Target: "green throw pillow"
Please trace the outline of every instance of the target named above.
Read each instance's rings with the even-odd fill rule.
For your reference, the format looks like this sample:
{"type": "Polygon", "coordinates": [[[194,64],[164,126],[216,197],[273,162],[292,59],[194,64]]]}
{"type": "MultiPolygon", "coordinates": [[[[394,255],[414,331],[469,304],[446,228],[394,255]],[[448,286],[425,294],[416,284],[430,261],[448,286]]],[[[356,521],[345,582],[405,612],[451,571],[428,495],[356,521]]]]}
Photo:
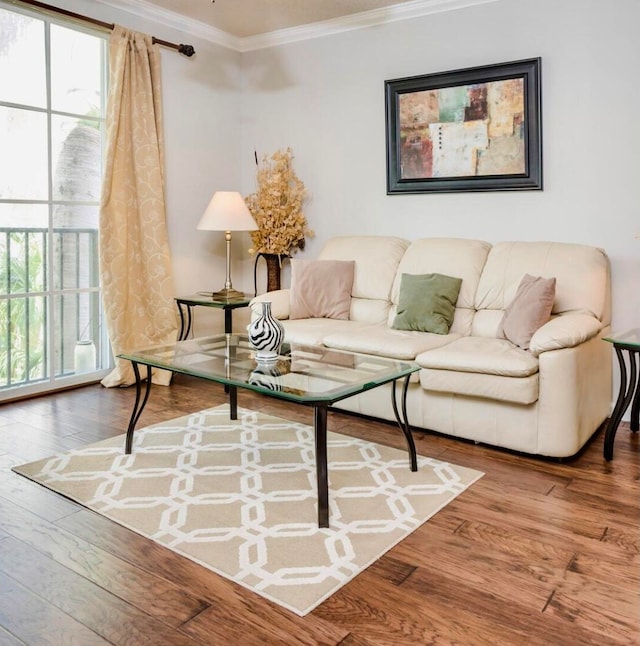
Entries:
{"type": "Polygon", "coordinates": [[[403,273],[401,277],[399,298],[396,315],[392,327],[396,329],[429,332],[440,334],[448,334],[454,317],[456,303],[461,285],[462,279],[435,273],[420,275],[407,274],[403,273]]]}

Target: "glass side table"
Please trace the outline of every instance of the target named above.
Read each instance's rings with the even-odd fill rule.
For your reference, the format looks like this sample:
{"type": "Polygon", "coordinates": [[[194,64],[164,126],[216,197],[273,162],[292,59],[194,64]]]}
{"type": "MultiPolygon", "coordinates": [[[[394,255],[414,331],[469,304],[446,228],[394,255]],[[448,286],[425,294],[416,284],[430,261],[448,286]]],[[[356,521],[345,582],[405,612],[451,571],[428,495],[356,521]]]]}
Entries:
{"type": "Polygon", "coordinates": [[[191,331],[193,322],[192,309],[197,306],[212,307],[224,310],[225,321],[224,326],[225,335],[232,332],[232,313],[234,309],[248,307],[252,297],[246,296],[234,299],[223,299],[215,298],[208,294],[203,293],[180,297],[176,297],[175,299],[180,315],[180,331],[178,339],[180,341],[186,339],[189,335],[191,331]]]}
{"type": "Polygon", "coordinates": [[[608,461],[613,458],[613,448],[615,436],[622,417],[631,403],[630,429],[634,432],[638,432],[639,426],[640,398],[640,383],[638,367],[638,357],[640,353],[640,327],[621,333],[615,333],[603,338],[603,340],[612,343],[617,357],[620,373],[620,386],[617,400],[606,429],[604,445],[604,458],[608,461]],[[627,372],[627,360],[630,368],[627,372]]]}

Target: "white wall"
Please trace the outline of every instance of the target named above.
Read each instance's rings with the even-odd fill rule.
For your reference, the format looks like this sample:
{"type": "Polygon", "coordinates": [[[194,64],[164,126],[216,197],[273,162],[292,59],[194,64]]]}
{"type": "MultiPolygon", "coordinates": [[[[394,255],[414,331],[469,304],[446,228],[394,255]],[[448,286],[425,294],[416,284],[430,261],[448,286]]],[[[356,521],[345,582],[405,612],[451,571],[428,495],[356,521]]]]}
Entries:
{"type": "MultiPolygon", "coordinates": [[[[303,254],[313,257],[327,236],[352,233],[393,234],[413,239],[424,236],[459,236],[492,241],[523,239],[569,241],[603,246],[611,258],[613,275],[613,326],[619,330],[640,325],[640,240],[633,237],[640,232],[640,92],[638,79],[640,6],[639,0],[505,0],[242,54],[212,44],[176,29],[89,0],[57,0],[57,5],[173,41],[194,44],[197,54],[190,60],[169,49],[162,52],[165,117],[168,222],[177,293],[216,289],[224,283],[225,264],[223,236],[194,229],[214,189],[240,190],[245,195],[255,190],[254,147],[260,156],[290,145],[294,150],[296,171],[311,193],[305,212],[316,235],[303,254]],[[386,195],[384,80],[534,57],[542,57],[544,191],[526,191],[458,194],[386,195]]],[[[250,291],[253,287],[253,263],[245,251],[251,244],[247,233],[234,238],[233,286],[250,291]]],[[[205,333],[213,322],[221,327],[219,314],[198,309],[196,333],[205,333]]],[[[242,310],[233,319],[243,322],[242,310]]]]}
{"type": "Polygon", "coordinates": [[[294,149],[296,171],[311,193],[305,214],[317,235],[303,252],[312,258],[327,237],[338,234],[361,233],[393,234],[412,239],[424,236],[457,236],[489,240],[554,240],[601,245],[611,257],[613,276],[613,323],[617,330],[640,325],[640,241],[633,238],[640,230],[640,121],[635,114],[640,103],[640,86],[638,82],[640,2],[634,0],[500,0],[492,3],[244,54],[242,63],[247,86],[243,100],[242,164],[244,192],[254,191],[253,146],[261,155],[289,145],[294,149]],[[542,60],[544,190],[459,194],[386,195],[384,80],[541,56],[542,60]]]}

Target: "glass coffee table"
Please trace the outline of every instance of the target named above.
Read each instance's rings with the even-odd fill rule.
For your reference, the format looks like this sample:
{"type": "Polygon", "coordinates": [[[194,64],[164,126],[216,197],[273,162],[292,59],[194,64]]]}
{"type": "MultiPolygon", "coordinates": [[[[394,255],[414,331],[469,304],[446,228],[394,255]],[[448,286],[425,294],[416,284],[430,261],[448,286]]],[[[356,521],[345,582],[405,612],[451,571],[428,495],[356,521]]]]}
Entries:
{"type": "Polygon", "coordinates": [[[278,359],[270,362],[258,362],[246,335],[236,334],[225,334],[186,340],[118,355],[122,359],[131,361],[136,380],[136,397],[125,439],[125,452],[131,454],[135,427],[149,397],[151,386],[151,369],[155,367],[197,377],[224,385],[228,391],[231,419],[237,419],[237,389],[254,391],[267,396],[313,407],[318,498],[318,527],[329,527],[327,455],[327,416],[329,407],[339,401],[387,383],[394,383],[391,394],[394,414],[407,443],[410,471],[417,471],[416,451],[407,416],[406,397],[410,376],[421,368],[415,363],[297,344],[284,344],[278,359]],[[395,384],[402,380],[402,394],[399,408],[395,384]],[[141,375],[140,366],[146,366],[146,375],[141,375]]]}

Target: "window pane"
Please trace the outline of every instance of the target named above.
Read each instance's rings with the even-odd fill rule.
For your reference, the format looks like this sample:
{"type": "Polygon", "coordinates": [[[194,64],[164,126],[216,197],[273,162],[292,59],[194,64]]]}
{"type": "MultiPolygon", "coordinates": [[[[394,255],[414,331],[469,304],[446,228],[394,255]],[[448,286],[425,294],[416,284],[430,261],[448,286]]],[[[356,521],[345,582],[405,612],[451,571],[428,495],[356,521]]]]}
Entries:
{"type": "Polygon", "coordinates": [[[31,381],[41,380],[46,377],[45,335],[46,325],[46,298],[42,296],[0,300],[0,329],[9,332],[5,335],[0,333],[0,386],[17,385],[31,381]]]}
{"type": "Polygon", "coordinates": [[[54,361],[56,376],[87,371],[85,361],[81,367],[76,366],[76,344],[80,341],[91,341],[96,349],[96,369],[102,369],[100,358],[102,354],[100,347],[101,331],[100,323],[102,314],[100,306],[99,292],[86,292],[60,295],[55,297],[54,316],[54,326],[59,332],[56,339],[56,348],[54,361]]]}
{"type": "Polygon", "coordinates": [[[53,226],[55,230],[62,229],[98,229],[99,217],[99,206],[66,204],[56,204],[53,208],[53,226]]]}
{"type": "Polygon", "coordinates": [[[0,294],[24,294],[35,291],[43,291],[45,283],[46,232],[34,230],[21,231],[13,230],[2,235],[0,242],[0,294]]]}
{"type": "Polygon", "coordinates": [[[54,289],[97,288],[99,283],[98,270],[98,206],[74,205],[55,205],[53,220],[54,233],[52,259],[53,265],[54,289]]]}
{"type": "Polygon", "coordinates": [[[45,61],[44,44],[44,22],[18,13],[0,9],[0,101],[29,105],[42,108],[46,107],[45,61]]]}
{"type": "Polygon", "coordinates": [[[54,234],[53,242],[54,288],[58,290],[83,289],[98,287],[98,230],[57,230],[54,234]]]}
{"type": "Polygon", "coordinates": [[[47,229],[48,225],[48,206],[45,204],[22,204],[0,203],[0,230],[11,229],[47,229]]]}
{"type": "Polygon", "coordinates": [[[53,110],[95,116],[100,114],[101,51],[103,42],[95,37],[56,25],[51,25],[51,98],[53,110]]]}
{"type": "Polygon", "coordinates": [[[53,200],[78,201],[99,201],[101,181],[101,141],[100,124],[97,120],[89,119],[80,120],[52,115],[53,200]]]}
{"type": "Polygon", "coordinates": [[[48,195],[47,170],[47,121],[46,114],[31,111],[0,106],[0,198],[17,199],[46,200],[48,195]]]}
{"type": "Polygon", "coordinates": [[[0,204],[0,296],[12,293],[39,292],[45,290],[46,280],[46,269],[45,265],[48,215],[48,207],[44,205],[0,204]]]}

